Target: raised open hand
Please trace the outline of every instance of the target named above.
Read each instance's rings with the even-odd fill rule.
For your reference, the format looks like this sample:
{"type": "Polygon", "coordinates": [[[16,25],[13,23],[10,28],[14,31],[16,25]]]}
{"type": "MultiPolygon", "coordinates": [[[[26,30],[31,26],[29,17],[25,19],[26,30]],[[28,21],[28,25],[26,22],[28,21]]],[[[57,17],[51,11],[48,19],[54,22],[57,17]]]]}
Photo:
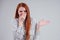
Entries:
{"type": "Polygon", "coordinates": [[[48,20],[42,20],[38,22],[37,25],[37,32],[40,28],[41,27],[46,25],[51,21],[48,20]]]}

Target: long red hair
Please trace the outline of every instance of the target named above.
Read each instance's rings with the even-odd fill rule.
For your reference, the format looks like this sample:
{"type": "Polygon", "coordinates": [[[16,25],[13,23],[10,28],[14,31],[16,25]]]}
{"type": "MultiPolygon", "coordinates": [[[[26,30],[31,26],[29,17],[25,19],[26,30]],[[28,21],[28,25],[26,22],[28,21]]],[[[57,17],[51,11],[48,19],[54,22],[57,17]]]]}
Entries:
{"type": "Polygon", "coordinates": [[[31,22],[30,13],[28,6],[24,3],[19,3],[17,6],[15,16],[15,18],[19,18],[18,11],[18,10],[20,7],[24,7],[26,9],[27,13],[26,20],[25,18],[25,23],[26,35],[26,40],[29,40],[30,36],[30,32],[29,34],[31,22]]]}

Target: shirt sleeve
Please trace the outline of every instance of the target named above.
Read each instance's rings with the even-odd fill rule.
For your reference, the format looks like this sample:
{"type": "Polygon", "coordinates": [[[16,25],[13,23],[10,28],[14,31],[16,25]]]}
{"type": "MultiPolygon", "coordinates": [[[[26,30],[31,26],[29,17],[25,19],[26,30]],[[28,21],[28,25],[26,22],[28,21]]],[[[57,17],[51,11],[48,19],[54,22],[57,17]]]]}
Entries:
{"type": "Polygon", "coordinates": [[[15,39],[16,37],[16,33],[17,27],[17,23],[16,19],[12,18],[14,19],[11,19],[10,25],[11,23],[11,28],[13,36],[13,40],[17,40],[15,39]]]}
{"type": "Polygon", "coordinates": [[[33,23],[35,24],[35,28],[34,31],[35,29],[34,34],[33,40],[38,40],[40,32],[40,30],[38,33],[37,28],[38,28],[36,19],[33,19],[33,23]]]}
{"type": "Polygon", "coordinates": [[[11,27],[12,31],[16,31],[17,27],[17,19],[11,19],[11,23],[10,21],[11,25],[11,27]]]}

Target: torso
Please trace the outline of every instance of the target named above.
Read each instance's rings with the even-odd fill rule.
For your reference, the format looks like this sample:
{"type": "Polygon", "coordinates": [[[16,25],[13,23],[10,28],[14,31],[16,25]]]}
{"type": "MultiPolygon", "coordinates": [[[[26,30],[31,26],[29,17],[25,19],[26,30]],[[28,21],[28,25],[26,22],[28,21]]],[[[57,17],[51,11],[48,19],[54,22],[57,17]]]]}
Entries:
{"type": "MultiPolygon", "coordinates": [[[[16,33],[15,36],[15,40],[25,40],[25,35],[26,37],[25,32],[26,34],[25,28],[23,25],[22,27],[17,25],[17,28],[15,32],[16,33]]],[[[30,33],[30,40],[34,40],[33,39],[35,32],[35,25],[37,25],[33,22],[34,20],[31,21],[30,33]]],[[[17,19],[17,23],[18,25],[18,21],[17,19]]]]}

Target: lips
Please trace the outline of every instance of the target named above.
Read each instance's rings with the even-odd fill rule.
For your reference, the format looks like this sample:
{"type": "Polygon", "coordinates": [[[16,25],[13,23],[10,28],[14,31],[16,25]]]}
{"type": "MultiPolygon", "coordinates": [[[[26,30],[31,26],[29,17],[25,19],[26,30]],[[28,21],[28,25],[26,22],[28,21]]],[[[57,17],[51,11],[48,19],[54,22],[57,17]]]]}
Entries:
{"type": "Polygon", "coordinates": [[[22,13],[19,15],[22,16],[22,13]]]}

